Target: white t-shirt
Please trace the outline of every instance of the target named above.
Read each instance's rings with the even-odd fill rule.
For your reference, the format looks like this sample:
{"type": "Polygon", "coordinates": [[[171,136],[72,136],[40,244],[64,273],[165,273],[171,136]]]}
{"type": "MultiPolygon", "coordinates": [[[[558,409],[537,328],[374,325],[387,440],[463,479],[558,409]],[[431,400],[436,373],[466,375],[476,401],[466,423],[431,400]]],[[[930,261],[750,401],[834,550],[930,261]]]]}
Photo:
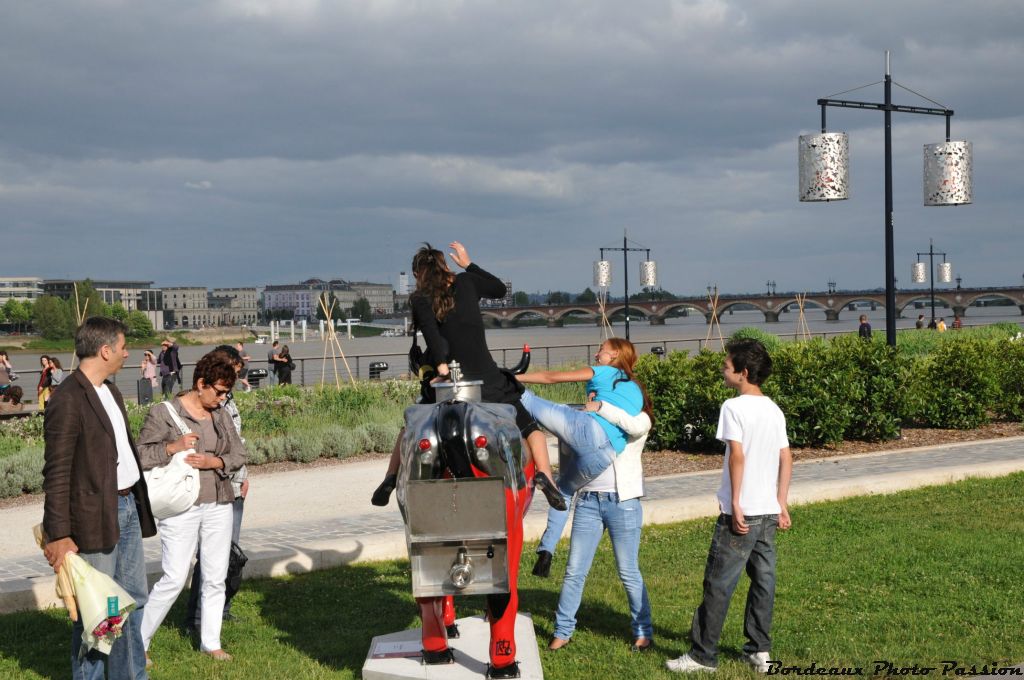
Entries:
{"type": "Polygon", "coordinates": [[[580,491],[589,492],[601,492],[606,493],[613,492],[617,492],[615,467],[613,463],[603,472],[580,489],[580,491]]]}
{"type": "Polygon", "coordinates": [[[132,487],[140,478],[140,472],[132,451],[125,420],[114,398],[106,384],[94,387],[113,427],[117,449],[117,489],[122,490],[132,487]]]}
{"type": "Polygon", "coordinates": [[[716,438],[726,443],[722,481],[717,495],[722,513],[732,514],[732,491],[729,467],[730,452],[728,446],[728,441],[737,441],[741,443],[744,455],[744,468],[740,494],[740,506],[745,517],[779,513],[781,509],[777,499],[780,450],[789,446],[784,415],[775,403],[766,396],[742,395],[723,402],[716,438]]]}

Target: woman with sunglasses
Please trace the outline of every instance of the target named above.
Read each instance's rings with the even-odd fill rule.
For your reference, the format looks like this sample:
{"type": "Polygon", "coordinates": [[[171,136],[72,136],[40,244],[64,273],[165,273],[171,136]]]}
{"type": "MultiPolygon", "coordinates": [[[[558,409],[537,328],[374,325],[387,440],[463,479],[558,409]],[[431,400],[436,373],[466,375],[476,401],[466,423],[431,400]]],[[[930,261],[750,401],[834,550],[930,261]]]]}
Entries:
{"type": "Polygon", "coordinates": [[[138,447],[144,470],[166,465],[176,453],[192,449],[185,461],[199,470],[200,490],[196,503],[184,513],[157,521],[161,542],[163,575],[151,591],[142,621],[142,634],[147,656],[153,636],[185,585],[198,542],[202,541],[201,562],[202,580],[200,606],[201,610],[200,649],[217,660],[230,660],[231,656],[222,649],[220,638],[233,523],[234,493],[230,477],[246,463],[246,451],[229,413],[222,406],[236,380],[236,369],[223,353],[211,352],[200,359],[195,368],[192,388],[168,402],[189,431],[184,435],[166,406],[156,405],[150,409],[139,436],[138,447]]]}

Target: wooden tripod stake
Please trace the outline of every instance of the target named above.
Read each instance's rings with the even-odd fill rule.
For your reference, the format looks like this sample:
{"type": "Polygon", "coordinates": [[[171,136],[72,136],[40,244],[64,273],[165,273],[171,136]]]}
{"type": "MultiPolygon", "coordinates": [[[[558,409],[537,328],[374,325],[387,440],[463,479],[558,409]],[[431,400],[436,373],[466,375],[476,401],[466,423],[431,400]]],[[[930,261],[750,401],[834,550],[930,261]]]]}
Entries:
{"type": "Polygon", "coordinates": [[[807,294],[796,294],[796,300],[798,305],[799,313],[797,323],[797,330],[796,334],[797,340],[803,341],[812,339],[806,320],[805,309],[807,294]]]}
{"type": "Polygon", "coordinates": [[[711,317],[709,321],[708,330],[705,341],[705,346],[709,346],[713,334],[716,328],[721,347],[724,351],[725,344],[718,316],[719,292],[716,284],[713,288],[709,288],[708,294],[711,317]]]}
{"type": "Polygon", "coordinates": [[[597,298],[601,319],[602,342],[612,337],[615,337],[614,331],[607,313],[607,307],[608,289],[605,287],[600,287],[597,294],[597,298]]]}
{"type": "Polygon", "coordinates": [[[340,389],[340,381],[337,363],[337,356],[340,355],[342,359],[350,380],[354,386],[355,380],[337,335],[333,321],[333,312],[337,303],[336,299],[332,298],[330,309],[328,308],[322,295],[317,299],[326,317],[327,332],[324,337],[324,348],[321,383],[325,380],[326,365],[328,346],[332,348],[331,357],[334,368],[336,386],[340,389]]]}

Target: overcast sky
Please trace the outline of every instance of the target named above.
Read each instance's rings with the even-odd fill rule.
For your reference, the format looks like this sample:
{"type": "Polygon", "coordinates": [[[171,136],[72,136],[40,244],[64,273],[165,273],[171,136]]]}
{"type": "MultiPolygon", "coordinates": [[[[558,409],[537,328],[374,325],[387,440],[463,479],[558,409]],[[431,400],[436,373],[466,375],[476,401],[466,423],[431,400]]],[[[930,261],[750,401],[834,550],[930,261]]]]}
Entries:
{"type": "MultiPolygon", "coordinates": [[[[922,145],[945,140],[942,117],[893,114],[897,278],[909,285],[911,263],[932,237],[967,285],[1021,285],[1024,272],[1024,169],[1024,4],[1018,0],[809,2],[525,0],[178,0],[0,1],[0,218],[2,275],[147,279],[162,285],[259,285],[325,277],[395,282],[420,241],[464,241],[473,259],[522,290],[582,289],[590,284],[600,245],[621,245],[622,233],[653,251],[663,288],[682,294],[700,292],[710,283],[729,293],[762,289],[769,278],[782,290],[823,290],[831,277],[843,288],[883,287],[883,116],[877,111],[829,109],[829,129],[851,134],[851,199],[829,205],[797,202],[797,137],[820,127],[816,99],[883,79],[885,49],[891,50],[893,80],[955,110],[952,134],[974,142],[974,205],[949,208],[922,206],[922,145]]],[[[843,97],[881,102],[881,84],[843,97]]],[[[933,106],[896,87],[896,103],[933,106]]],[[[614,293],[621,293],[621,254],[616,256],[614,293]]],[[[636,283],[640,258],[632,258],[629,277],[636,283]]]]}

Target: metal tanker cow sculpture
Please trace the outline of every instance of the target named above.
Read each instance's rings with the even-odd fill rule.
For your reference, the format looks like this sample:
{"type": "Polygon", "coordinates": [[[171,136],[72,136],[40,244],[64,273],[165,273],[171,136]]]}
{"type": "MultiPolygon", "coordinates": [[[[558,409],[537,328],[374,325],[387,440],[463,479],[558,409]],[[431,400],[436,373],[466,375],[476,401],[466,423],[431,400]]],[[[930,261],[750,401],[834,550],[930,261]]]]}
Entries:
{"type": "Polygon", "coordinates": [[[514,627],[518,608],[517,580],[523,536],[522,520],[532,496],[533,462],[528,462],[511,405],[480,402],[480,381],[462,381],[456,363],[451,366],[452,382],[436,384],[437,404],[411,406],[405,413],[406,428],[397,489],[398,502],[405,522],[413,589],[422,617],[422,656],[425,664],[454,663],[454,656],[447,640],[458,637],[453,595],[486,595],[490,636],[487,678],[519,678],[514,627]]]}

